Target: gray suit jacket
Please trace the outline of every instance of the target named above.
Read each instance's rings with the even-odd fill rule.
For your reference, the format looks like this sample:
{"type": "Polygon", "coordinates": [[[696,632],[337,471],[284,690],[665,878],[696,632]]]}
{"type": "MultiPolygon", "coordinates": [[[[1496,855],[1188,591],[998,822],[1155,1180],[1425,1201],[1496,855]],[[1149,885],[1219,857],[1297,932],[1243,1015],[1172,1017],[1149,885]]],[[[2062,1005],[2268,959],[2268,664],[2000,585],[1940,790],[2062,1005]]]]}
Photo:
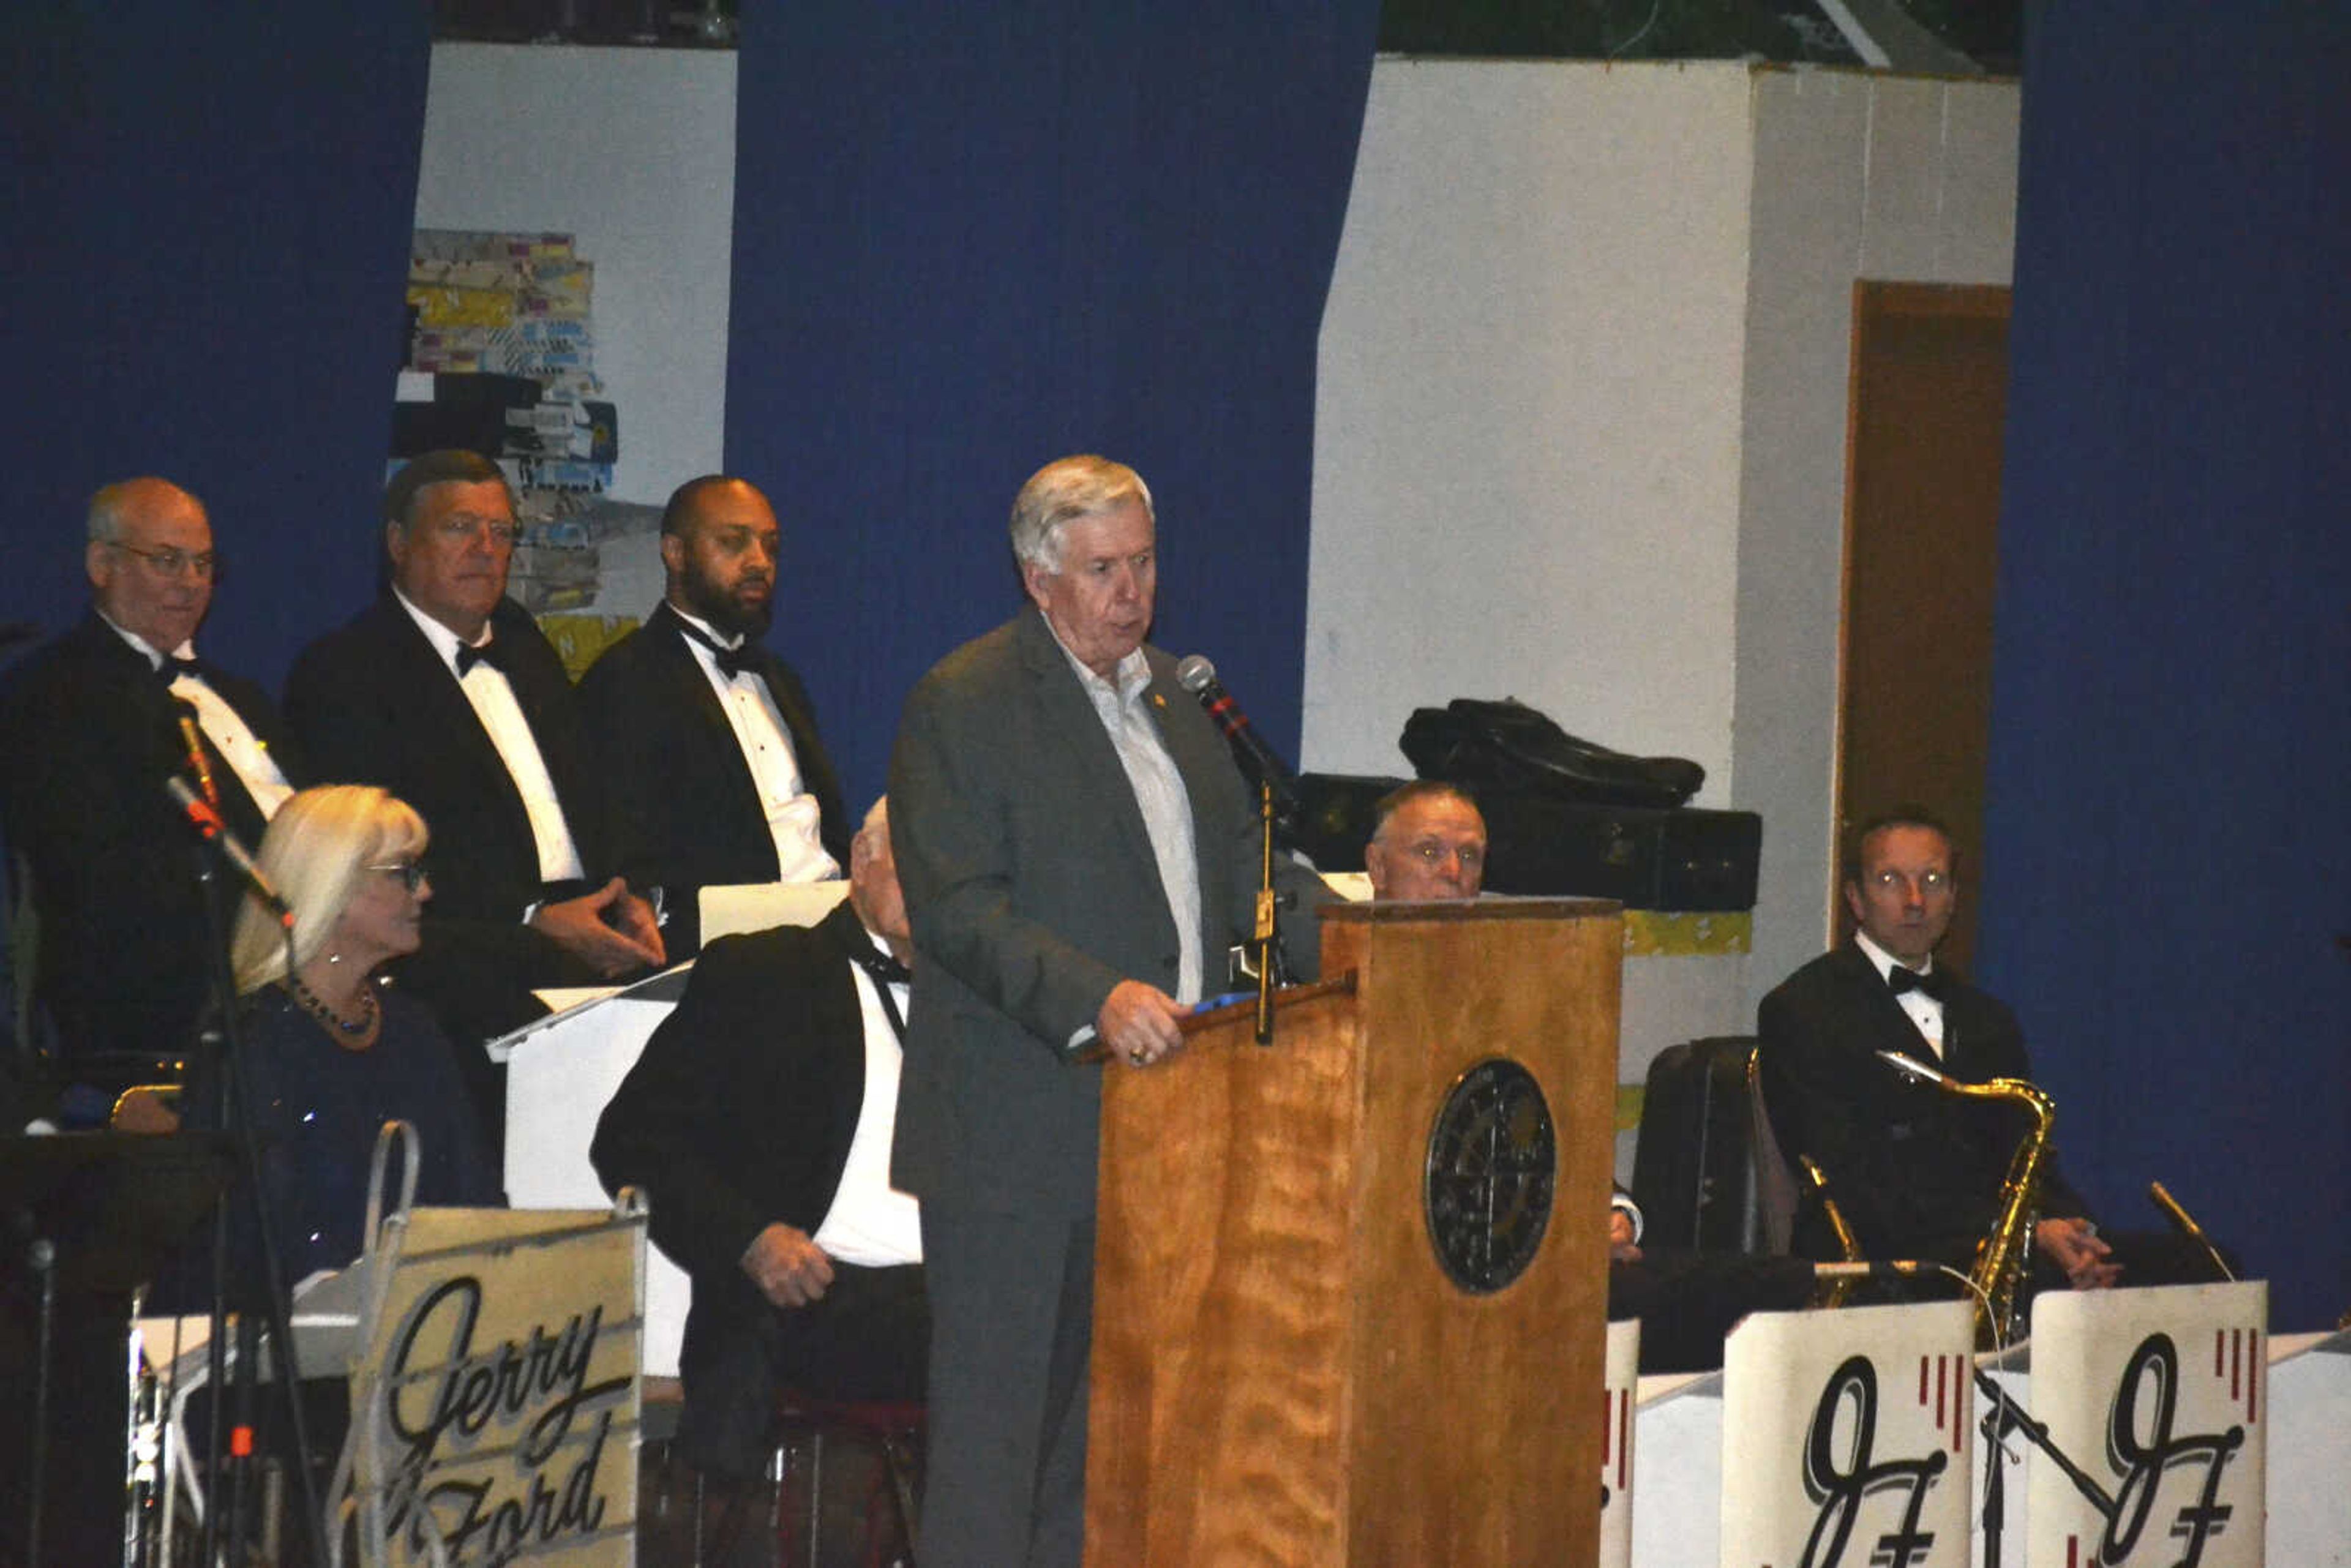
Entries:
{"type": "MultiPolygon", "coordinates": [[[[1065,1061],[1062,1049],[1123,978],[1176,990],[1179,945],[1142,816],[1116,753],[1071,664],[1039,612],[1032,609],[951,654],[918,683],[905,707],[890,773],[892,837],[918,951],[897,1122],[893,1179],[919,1195],[1009,1214],[1082,1219],[1093,1212],[1102,1071],[1065,1061]]],[[[1150,701],[1192,804],[1209,989],[1216,990],[1226,947],[1249,935],[1258,872],[1257,815],[1225,743],[1196,703],[1175,683],[1173,660],[1152,647],[1150,701]]],[[[1329,895],[1316,877],[1283,859],[1282,887],[1300,895],[1285,913],[1285,939],[1301,969],[1311,973],[1319,952],[1311,906],[1329,895]]]]}

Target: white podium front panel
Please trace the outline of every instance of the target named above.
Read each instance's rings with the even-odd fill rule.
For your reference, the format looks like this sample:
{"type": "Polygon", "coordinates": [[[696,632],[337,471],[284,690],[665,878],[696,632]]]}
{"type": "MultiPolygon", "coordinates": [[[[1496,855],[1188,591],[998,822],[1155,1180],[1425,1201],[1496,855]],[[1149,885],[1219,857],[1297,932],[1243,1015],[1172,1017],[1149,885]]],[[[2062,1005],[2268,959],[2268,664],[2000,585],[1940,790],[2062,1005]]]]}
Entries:
{"type": "MultiPolygon", "coordinates": [[[[2262,1421],[2267,1427],[2267,1561],[2282,1568],[2351,1568],[2351,1333],[2281,1336],[2263,1350],[2269,1367],[2262,1421]]],[[[1635,1568],[1685,1568],[1718,1561],[1724,1444],[1721,1375],[1644,1376],[1636,1402],[1639,1497],[1633,1534],[1635,1568]]],[[[2031,1450],[2022,1438],[2009,1438],[2019,1459],[2010,1466],[2002,1563],[2021,1563],[2030,1519],[2022,1465],[2031,1450]]],[[[1984,1370],[2028,1409],[2032,1406],[2032,1383],[2018,1358],[2016,1370],[1984,1370]]],[[[1978,1441],[1973,1497],[1981,1502],[1987,1445],[1978,1441]]],[[[1979,1385],[1973,1409],[1978,1432],[1992,1406],[1979,1385]]],[[[1973,1561],[1989,1562],[1979,1546],[1973,1561]]]]}
{"type": "Polygon", "coordinates": [[[2077,1474],[2071,1475],[2046,1453],[2035,1451],[2029,1465],[2027,1568],[2074,1568],[2094,1561],[2106,1568],[2169,1568],[2183,1562],[2205,1568],[2259,1568],[2264,1560],[2265,1443],[2269,1416],[2264,1354],[2267,1299],[2265,1283],[2247,1283],[2155,1289],[2043,1292],[2032,1314],[2031,1400],[2032,1412],[2077,1474]]]}
{"type": "Polygon", "coordinates": [[[2266,1546],[2272,1563],[2306,1568],[2351,1568],[2351,1332],[2326,1336],[2297,1335],[2276,1343],[2265,1391],[2268,1401],[2266,1546]]]}
{"type": "Polygon", "coordinates": [[[1965,1301],[1835,1312],[1760,1313],[1742,1320],[1725,1343],[1720,1562],[1724,1568],[1783,1568],[1790,1564],[1874,1564],[1887,1568],[1967,1568],[1970,1559],[1970,1479],[1973,1454],[1972,1309],[1965,1301]]]}
{"type": "Polygon", "coordinates": [[[1610,1322],[1607,1332],[1603,1417],[1601,1539],[1599,1559],[1600,1568],[1631,1568],[1633,1553],[1635,1402],[1636,1397],[1640,1333],[1638,1320],[1610,1322]]]}

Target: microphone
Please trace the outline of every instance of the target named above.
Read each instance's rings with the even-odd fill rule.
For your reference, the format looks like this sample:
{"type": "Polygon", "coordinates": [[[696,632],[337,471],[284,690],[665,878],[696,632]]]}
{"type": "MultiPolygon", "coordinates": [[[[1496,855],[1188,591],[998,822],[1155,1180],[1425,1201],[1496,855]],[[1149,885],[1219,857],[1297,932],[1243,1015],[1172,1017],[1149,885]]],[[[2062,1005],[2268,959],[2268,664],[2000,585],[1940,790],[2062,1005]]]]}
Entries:
{"type": "Polygon", "coordinates": [[[2150,1182],[2148,1191],[2150,1197],[2180,1233],[2201,1247],[2212,1260],[2222,1280],[2234,1283],[2237,1278],[2216,1246],[2198,1224],[2158,1180],[2150,1182]]]}
{"type": "Polygon", "coordinates": [[[1878,1281],[1918,1277],[1941,1272],[1937,1264],[1913,1260],[1825,1261],[1813,1263],[1814,1278],[1820,1281],[1846,1281],[1864,1280],[1878,1281]]]}
{"type": "Polygon", "coordinates": [[[247,851],[228,828],[215,809],[176,774],[164,779],[164,788],[180,810],[183,819],[208,842],[216,847],[254,894],[282,924],[291,928],[294,914],[247,851]]]}
{"type": "Polygon", "coordinates": [[[1878,1057],[1900,1071],[1917,1081],[1947,1086],[1950,1086],[1951,1081],[1940,1071],[1916,1058],[1896,1051],[1882,1049],[1875,1052],[1878,1057]]]}
{"type": "Polygon", "coordinates": [[[196,776],[205,800],[217,807],[219,795],[200,737],[197,708],[184,698],[175,700],[178,710],[177,719],[192,769],[196,776]]]}
{"type": "Polygon", "coordinates": [[[1176,667],[1176,682],[1199,701],[1228,741],[1242,770],[1253,784],[1272,789],[1278,812],[1287,816],[1296,806],[1290,770],[1258,733],[1249,720],[1217,678],[1213,663],[1196,653],[1181,660],[1176,667]]]}

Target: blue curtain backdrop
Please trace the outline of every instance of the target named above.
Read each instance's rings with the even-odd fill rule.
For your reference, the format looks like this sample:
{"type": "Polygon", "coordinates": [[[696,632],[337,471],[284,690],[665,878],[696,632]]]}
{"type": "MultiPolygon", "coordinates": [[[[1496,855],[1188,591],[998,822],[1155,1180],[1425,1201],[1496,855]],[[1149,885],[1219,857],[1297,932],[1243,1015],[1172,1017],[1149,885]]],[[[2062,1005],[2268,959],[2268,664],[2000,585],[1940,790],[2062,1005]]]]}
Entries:
{"type": "Polygon", "coordinates": [[[59,629],[87,604],[81,532],[87,496],[104,482],[154,473],[185,485],[207,503],[226,566],[201,650],[274,688],[298,645],[371,592],[373,550],[351,546],[350,530],[371,531],[388,442],[392,380],[404,350],[402,308],[429,65],[428,16],[416,0],[353,0],[326,6],[198,6],[173,0],[29,5],[11,15],[5,93],[5,320],[0,352],[16,392],[0,431],[8,498],[0,619],[59,629]]]}
{"type": "Polygon", "coordinates": [[[2328,1325],[2351,1304],[2351,212],[2342,183],[2351,162],[2351,18],[2341,7],[2047,0],[2028,11],[2010,431],[2005,463],[1982,965],[1991,985],[2016,1000],[2053,1095],[2069,1169],[2113,1224],[2159,1225],[2143,1192],[2157,1178],[2273,1282],[2273,1324],[2284,1331],[2328,1325]]]}
{"type": "Polygon", "coordinates": [[[924,670],[958,643],[1003,620],[1019,601],[1004,529],[1011,497],[1026,476],[1052,456],[1093,450],[1133,464],[1153,486],[1161,522],[1158,643],[1209,654],[1260,727],[1293,758],[1299,735],[1316,343],[1352,172],[1376,31],[1375,2],[1201,7],[1090,0],[984,5],[747,2],[742,22],[726,463],[777,497],[787,539],[775,644],[808,676],[834,758],[858,795],[879,789],[904,695],[924,670]]]}

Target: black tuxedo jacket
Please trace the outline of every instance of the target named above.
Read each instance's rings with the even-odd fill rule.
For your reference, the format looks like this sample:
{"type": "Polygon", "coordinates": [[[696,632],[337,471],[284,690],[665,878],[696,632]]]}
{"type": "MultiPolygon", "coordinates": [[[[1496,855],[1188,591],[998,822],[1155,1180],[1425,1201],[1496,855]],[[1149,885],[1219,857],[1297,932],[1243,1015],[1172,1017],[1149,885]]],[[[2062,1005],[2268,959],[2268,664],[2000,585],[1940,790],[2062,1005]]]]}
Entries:
{"type": "MultiPolygon", "coordinates": [[[[1834,1197],[1869,1258],[1932,1258],[1966,1263],[1996,1214],[2002,1178],[2031,1123],[2022,1110],[2004,1103],[1963,1098],[1911,1080],[1873,1054],[1895,1049],[1936,1066],[1931,1049],[1865,954],[1850,942],[1806,965],[1764,998],[1759,1009],[1759,1071],[1772,1130],[1789,1160],[1808,1154],[1822,1166],[1834,1197]]],[[[1965,1082],[2032,1076],[2022,1033],[2010,1009],[1938,963],[1955,984],[1944,1005],[1945,1072],[1965,1082]]],[[[1798,1218],[1793,1249],[1813,1259],[1839,1257],[1834,1236],[1809,1192],[1798,1218]]],[[[2041,1190],[2043,1217],[2080,1216],[2087,1210],[2056,1169],[2053,1154],[2041,1190]]]]}
{"type": "Polygon", "coordinates": [[[601,1117],[590,1156],[608,1191],[636,1185],[651,1198],[653,1240],[692,1276],[694,1288],[682,1367],[697,1420],[750,1434],[764,1430],[775,1384],[764,1327],[775,1312],[738,1265],[744,1251],[767,1225],[780,1220],[813,1236],[831,1207],[861,1112],[865,1064],[861,1002],[847,955],[868,939],[854,910],[845,902],[815,928],[782,927],[718,940],[698,958],[684,998],[660,1026],[601,1117]]]}
{"type": "MultiPolygon", "coordinates": [[[[532,987],[594,984],[595,973],[521,919],[531,903],[579,890],[543,883],[527,809],[499,755],[453,674],[400,602],[388,592],[376,604],[302,650],[287,679],[286,712],[315,770],[326,780],[381,785],[416,809],[427,823],[433,894],[425,908],[425,946],[399,967],[405,984],[434,1006],[446,1030],[462,1046],[517,1026],[543,1011],[527,994],[532,987]]],[[[597,833],[603,817],[573,691],[559,657],[527,613],[509,599],[493,614],[494,641],[505,650],[505,672],[549,772],[591,886],[611,873],[597,833]]],[[[462,1052],[479,1093],[493,1082],[474,1051],[462,1052]]],[[[485,1115],[499,1120],[499,1101],[485,1102],[485,1115]]]]}
{"type": "MultiPolygon", "coordinates": [[[[185,1051],[207,995],[214,942],[196,872],[197,840],[163,790],[172,776],[199,784],[179,722],[182,707],[145,658],[93,613],[13,668],[0,695],[0,813],[8,844],[29,868],[41,935],[36,984],[68,1053],[120,1051],[168,1058],[185,1051]]],[[[207,666],[204,678],[267,747],[291,784],[305,781],[284,723],[260,686],[207,666]]],[[[226,824],[246,846],[257,847],[266,822],[236,775],[206,740],[204,747],[226,824]]],[[[225,942],[240,897],[224,867],[214,877],[225,942]]]]}
{"type": "MultiPolygon", "coordinates": [[[[726,715],[694,653],[677,614],[664,602],[636,630],[608,649],[583,677],[579,694],[605,793],[605,835],[618,872],[638,886],[661,885],[668,895],[672,932],[691,938],[696,893],[703,885],[774,881],[780,869],[758,794],[726,715]]],[[[820,805],[821,842],[845,873],[852,826],[843,812],[836,778],[818,734],[808,695],[796,673],[769,649],[751,644],[757,668],[782,716],[804,786],[820,805]]],[[[691,951],[691,940],[673,943],[673,958],[691,951]]]]}

